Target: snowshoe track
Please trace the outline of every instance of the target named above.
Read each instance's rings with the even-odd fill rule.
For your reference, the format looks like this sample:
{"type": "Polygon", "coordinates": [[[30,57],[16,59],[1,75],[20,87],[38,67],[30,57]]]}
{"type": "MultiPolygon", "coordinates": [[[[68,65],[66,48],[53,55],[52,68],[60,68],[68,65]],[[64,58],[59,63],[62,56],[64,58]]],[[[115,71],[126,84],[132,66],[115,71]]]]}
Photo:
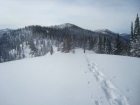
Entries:
{"type": "MultiPolygon", "coordinates": [[[[92,61],[92,59],[91,59],[86,55],[87,64],[90,72],[94,75],[95,79],[97,82],[101,87],[106,97],[110,104],[111,105],[129,105],[126,97],[120,93],[118,89],[114,86],[107,76],[102,73],[98,68],[97,64],[92,61]]],[[[96,102],[95,102],[96,105],[100,104],[96,102]]]]}

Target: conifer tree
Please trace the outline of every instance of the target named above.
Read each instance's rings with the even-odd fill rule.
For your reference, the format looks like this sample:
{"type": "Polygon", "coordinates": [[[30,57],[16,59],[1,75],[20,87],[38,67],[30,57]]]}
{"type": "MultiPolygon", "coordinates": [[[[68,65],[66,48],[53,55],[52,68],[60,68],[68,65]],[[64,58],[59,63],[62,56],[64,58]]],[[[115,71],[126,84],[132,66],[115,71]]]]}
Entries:
{"type": "Polygon", "coordinates": [[[65,44],[65,52],[68,52],[68,54],[71,49],[71,39],[70,35],[66,35],[65,44]]]}
{"type": "Polygon", "coordinates": [[[103,53],[105,53],[105,46],[107,37],[104,36],[103,41],[103,53]]]}
{"type": "Polygon", "coordinates": [[[65,52],[66,48],[66,41],[67,40],[63,39],[62,51],[63,52],[65,52]]]}
{"type": "Polygon", "coordinates": [[[84,40],[83,45],[84,52],[85,54],[86,46],[86,37],[84,35],[84,39],[83,42],[84,40]]]}
{"type": "Polygon", "coordinates": [[[131,28],[130,41],[130,51],[132,49],[132,45],[134,40],[133,39],[133,35],[134,37],[133,32],[133,21],[131,24],[131,28]]]}
{"type": "Polygon", "coordinates": [[[140,28],[139,24],[139,20],[138,13],[135,21],[134,34],[134,40],[136,43],[136,38],[137,40],[139,33],[140,35],[140,30],[139,26],[140,28]]]}
{"type": "Polygon", "coordinates": [[[133,40],[131,44],[131,51],[130,51],[132,56],[135,56],[140,57],[140,27],[139,24],[140,26],[139,21],[138,13],[135,21],[134,33],[133,36],[133,40]]]}
{"type": "Polygon", "coordinates": [[[90,38],[89,45],[89,50],[92,50],[94,45],[93,39],[92,35],[90,38]]]}
{"type": "Polygon", "coordinates": [[[116,55],[120,55],[122,51],[122,46],[119,36],[119,34],[118,34],[114,41],[113,49],[113,53],[116,55]]]}
{"type": "Polygon", "coordinates": [[[53,48],[51,44],[50,52],[51,56],[53,53],[53,48]]]}
{"type": "Polygon", "coordinates": [[[105,42],[105,52],[106,54],[110,54],[110,44],[109,46],[110,43],[108,37],[106,37],[105,42]]]}
{"type": "Polygon", "coordinates": [[[101,46],[102,41],[101,43],[101,38],[99,34],[98,38],[95,48],[95,52],[97,53],[101,53],[102,49],[102,44],[101,46]]]}
{"type": "Polygon", "coordinates": [[[73,36],[72,39],[72,52],[75,53],[75,41],[73,36]]]}

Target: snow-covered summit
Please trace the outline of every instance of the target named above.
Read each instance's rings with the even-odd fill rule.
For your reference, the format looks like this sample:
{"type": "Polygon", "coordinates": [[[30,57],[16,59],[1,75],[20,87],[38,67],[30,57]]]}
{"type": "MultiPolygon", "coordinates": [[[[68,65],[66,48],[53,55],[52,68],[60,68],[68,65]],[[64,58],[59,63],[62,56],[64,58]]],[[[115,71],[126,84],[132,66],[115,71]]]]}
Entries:
{"type": "Polygon", "coordinates": [[[74,26],[74,25],[69,23],[65,23],[63,24],[51,26],[49,27],[54,28],[61,29],[68,28],[74,26]]]}
{"type": "Polygon", "coordinates": [[[105,34],[117,34],[115,33],[114,32],[107,29],[99,29],[94,31],[100,33],[105,34]]]}
{"type": "Polygon", "coordinates": [[[4,33],[8,33],[13,30],[7,28],[5,29],[0,29],[0,39],[4,33]]]}
{"type": "Polygon", "coordinates": [[[0,34],[6,33],[12,30],[7,28],[5,29],[0,29],[0,34]]]}

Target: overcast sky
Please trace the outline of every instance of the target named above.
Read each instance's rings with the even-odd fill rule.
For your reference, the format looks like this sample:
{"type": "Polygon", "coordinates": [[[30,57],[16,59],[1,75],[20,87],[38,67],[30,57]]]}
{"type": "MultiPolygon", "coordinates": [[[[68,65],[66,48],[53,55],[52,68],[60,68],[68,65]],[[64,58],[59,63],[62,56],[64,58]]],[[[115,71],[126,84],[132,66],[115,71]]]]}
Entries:
{"type": "Polygon", "coordinates": [[[126,33],[130,33],[130,28],[131,22],[135,21],[136,16],[137,12],[140,16],[140,0],[0,0],[0,29],[9,28],[13,29],[22,28],[26,26],[33,25],[38,25],[45,26],[56,25],[66,23],[71,23],[79,26],[83,28],[91,30],[104,29],[108,29],[112,31],[121,33],[125,32],[126,33]]]}

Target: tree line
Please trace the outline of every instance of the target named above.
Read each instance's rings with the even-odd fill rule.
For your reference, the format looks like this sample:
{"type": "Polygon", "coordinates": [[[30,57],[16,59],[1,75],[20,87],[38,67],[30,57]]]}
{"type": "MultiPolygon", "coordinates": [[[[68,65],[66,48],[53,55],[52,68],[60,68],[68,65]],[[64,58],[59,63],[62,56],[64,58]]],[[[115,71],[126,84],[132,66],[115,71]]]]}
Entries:
{"type": "Polygon", "coordinates": [[[26,50],[27,48],[31,49],[29,53],[29,57],[33,57],[42,56],[49,52],[52,56],[54,45],[57,49],[57,51],[61,51],[63,53],[67,53],[71,52],[75,53],[75,48],[80,47],[78,48],[83,48],[83,51],[85,54],[86,50],[91,50],[97,53],[104,54],[124,55],[140,57],[140,33],[139,18],[137,14],[134,30],[133,27],[133,22],[131,25],[131,31],[130,44],[123,41],[122,40],[120,35],[118,34],[113,37],[110,36],[97,33],[87,30],[82,29],[78,27],[68,27],[61,29],[50,27],[34,26],[30,26],[23,28],[15,30],[10,31],[10,33],[5,33],[1,36],[0,41],[0,62],[4,62],[13,60],[22,59],[26,57],[27,55],[26,50]]]}

